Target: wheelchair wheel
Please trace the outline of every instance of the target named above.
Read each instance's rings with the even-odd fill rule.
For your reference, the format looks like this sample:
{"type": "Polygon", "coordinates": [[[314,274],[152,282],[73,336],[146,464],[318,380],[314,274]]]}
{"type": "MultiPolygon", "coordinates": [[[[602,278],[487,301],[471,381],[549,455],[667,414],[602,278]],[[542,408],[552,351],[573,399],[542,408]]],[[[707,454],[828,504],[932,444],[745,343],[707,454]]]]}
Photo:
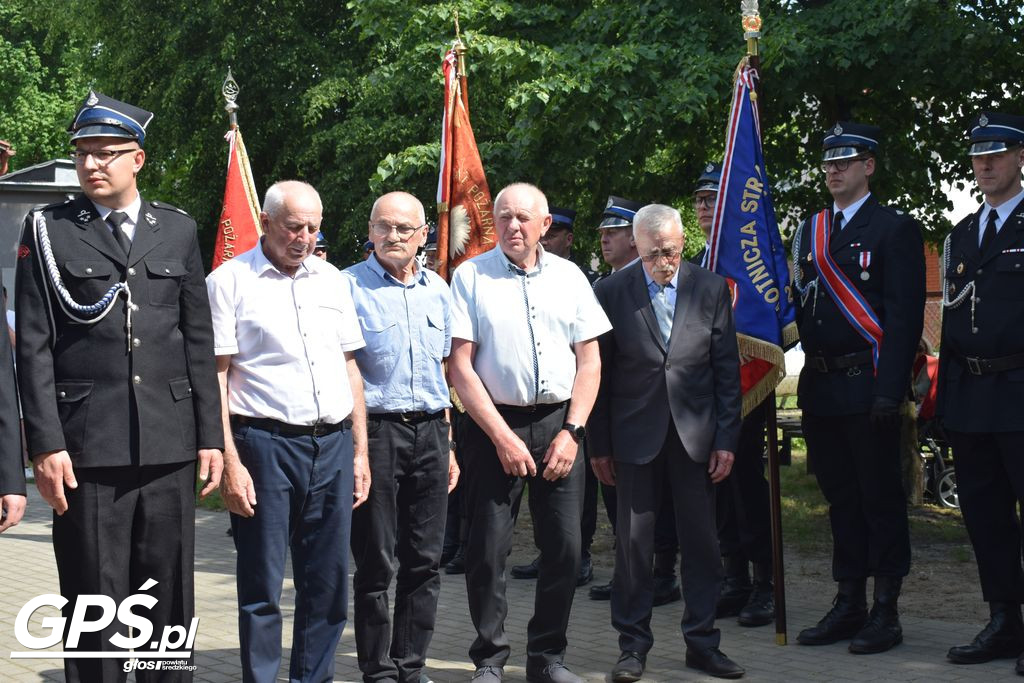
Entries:
{"type": "Polygon", "coordinates": [[[955,471],[951,469],[945,472],[938,481],[936,496],[940,506],[953,509],[959,509],[959,505],[956,482],[955,471]]]}

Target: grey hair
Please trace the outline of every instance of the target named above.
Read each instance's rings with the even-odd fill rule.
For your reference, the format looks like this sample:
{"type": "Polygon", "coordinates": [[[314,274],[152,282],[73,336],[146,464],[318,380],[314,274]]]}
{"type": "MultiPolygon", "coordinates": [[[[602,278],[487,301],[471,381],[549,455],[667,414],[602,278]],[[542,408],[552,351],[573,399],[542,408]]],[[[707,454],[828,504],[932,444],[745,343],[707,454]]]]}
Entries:
{"type": "Polygon", "coordinates": [[[377,198],[372,205],[370,216],[371,222],[377,214],[379,206],[384,200],[391,199],[396,199],[400,197],[407,200],[412,200],[415,204],[417,208],[420,226],[426,223],[425,210],[421,201],[412,194],[402,191],[394,191],[385,194],[377,198]]]}
{"type": "Polygon", "coordinates": [[[262,211],[269,216],[275,216],[284,206],[286,194],[301,189],[310,192],[315,199],[322,214],[322,201],[316,189],[311,185],[302,181],[294,180],[282,180],[273,184],[266,192],[263,204],[262,211]]]}
{"type": "Polygon", "coordinates": [[[492,206],[497,207],[500,199],[506,191],[514,189],[528,189],[533,191],[539,199],[536,205],[542,215],[549,215],[549,208],[546,196],[538,187],[530,183],[524,182],[514,182],[502,188],[494,198],[492,206]]]}
{"type": "Polygon", "coordinates": [[[651,234],[657,234],[676,228],[682,233],[682,224],[680,212],[672,207],[660,204],[649,204],[638,210],[633,219],[633,236],[635,240],[641,230],[651,234]]]}

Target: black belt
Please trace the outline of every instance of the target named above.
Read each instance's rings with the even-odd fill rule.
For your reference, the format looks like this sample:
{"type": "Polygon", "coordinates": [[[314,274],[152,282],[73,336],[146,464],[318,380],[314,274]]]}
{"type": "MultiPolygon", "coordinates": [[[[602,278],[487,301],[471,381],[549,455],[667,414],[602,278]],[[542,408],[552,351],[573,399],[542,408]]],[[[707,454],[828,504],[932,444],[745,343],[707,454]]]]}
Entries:
{"type": "Polygon", "coordinates": [[[495,404],[495,408],[500,412],[505,411],[509,412],[529,414],[546,411],[551,412],[567,405],[568,401],[562,401],[564,402],[545,404],[537,404],[525,406],[518,406],[502,404],[495,404]]]}
{"type": "Polygon", "coordinates": [[[371,419],[379,419],[388,421],[408,423],[413,424],[444,417],[444,411],[433,412],[425,411],[410,411],[408,412],[380,413],[372,413],[367,416],[371,419]]]}
{"type": "Polygon", "coordinates": [[[965,356],[951,351],[947,351],[956,359],[966,366],[969,372],[975,375],[992,374],[1007,371],[1024,367],[1024,353],[1021,353],[989,359],[965,356]]]}
{"type": "Polygon", "coordinates": [[[864,351],[838,356],[831,357],[822,355],[807,355],[805,361],[805,366],[822,373],[826,373],[850,368],[865,365],[872,363],[872,350],[864,350],[864,351]]]}
{"type": "Polygon", "coordinates": [[[240,415],[231,415],[231,421],[236,424],[249,426],[268,431],[286,435],[305,436],[313,436],[317,437],[327,435],[345,429],[351,429],[352,421],[348,419],[335,423],[318,422],[312,425],[295,425],[267,418],[258,418],[240,415]]]}

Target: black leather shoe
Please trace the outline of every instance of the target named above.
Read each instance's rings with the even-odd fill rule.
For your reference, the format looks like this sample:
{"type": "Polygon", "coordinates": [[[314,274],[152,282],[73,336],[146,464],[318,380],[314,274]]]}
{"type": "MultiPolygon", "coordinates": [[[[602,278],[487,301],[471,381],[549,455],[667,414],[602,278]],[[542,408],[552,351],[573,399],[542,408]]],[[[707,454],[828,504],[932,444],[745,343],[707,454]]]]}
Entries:
{"type": "Polygon", "coordinates": [[[725,574],[716,607],[716,618],[736,617],[749,600],[752,589],[749,571],[749,563],[745,557],[736,555],[722,557],[725,574]]]}
{"type": "Polygon", "coordinates": [[[581,557],[581,563],[579,572],[577,576],[576,586],[581,587],[590,583],[593,579],[593,567],[590,555],[587,553],[581,557]]]}
{"type": "Polygon", "coordinates": [[[606,584],[594,585],[590,587],[588,594],[591,600],[606,601],[610,600],[612,588],[612,582],[610,581],[606,584]]]}
{"type": "Polygon", "coordinates": [[[897,603],[900,592],[901,579],[894,577],[876,577],[874,603],[864,627],[855,635],[848,649],[853,654],[869,654],[885,652],[903,641],[902,629],[898,615],[897,603]]]}
{"type": "Polygon", "coordinates": [[[641,679],[645,669],[646,655],[632,651],[623,651],[611,672],[611,678],[614,683],[632,683],[641,679]]]}
{"type": "Polygon", "coordinates": [[[1015,669],[1016,674],[1019,675],[1024,676],[1024,654],[1018,657],[1016,664],[1015,669]]]}
{"type": "Polygon", "coordinates": [[[445,574],[465,574],[465,558],[462,547],[459,550],[449,563],[445,567],[445,574]]]}
{"type": "Polygon", "coordinates": [[[539,574],[539,556],[533,559],[530,563],[523,565],[516,565],[511,568],[510,573],[511,577],[517,579],[536,579],[539,574]]]}
{"type": "Polygon", "coordinates": [[[1019,657],[1024,650],[1024,625],[1021,618],[1020,605],[1013,603],[991,602],[990,607],[990,620],[986,626],[973,640],[969,645],[955,646],[948,651],[947,657],[951,662],[959,664],[972,664],[988,662],[994,659],[1019,657]]]}
{"type": "Polygon", "coordinates": [[[704,650],[699,650],[688,647],[685,660],[686,666],[703,671],[714,677],[728,679],[736,679],[741,677],[745,674],[745,670],[730,659],[716,647],[704,650]]]}
{"type": "Polygon", "coordinates": [[[561,663],[557,663],[546,666],[541,672],[534,674],[527,671],[526,680],[530,683],[586,683],[583,679],[573,673],[561,663]]]}
{"type": "Polygon", "coordinates": [[[800,632],[796,640],[802,645],[826,645],[854,637],[863,627],[867,619],[865,588],[866,580],[840,581],[839,591],[834,600],[834,606],[816,625],[800,632]]]}
{"type": "Polygon", "coordinates": [[[750,627],[757,627],[769,624],[773,621],[775,616],[773,592],[773,587],[770,582],[765,585],[757,585],[751,593],[748,601],[738,613],[738,623],[743,626],[750,627]]]}
{"type": "Polygon", "coordinates": [[[681,599],[681,594],[678,579],[675,575],[667,576],[656,576],[654,578],[654,591],[653,606],[659,606],[671,603],[681,599]]]}

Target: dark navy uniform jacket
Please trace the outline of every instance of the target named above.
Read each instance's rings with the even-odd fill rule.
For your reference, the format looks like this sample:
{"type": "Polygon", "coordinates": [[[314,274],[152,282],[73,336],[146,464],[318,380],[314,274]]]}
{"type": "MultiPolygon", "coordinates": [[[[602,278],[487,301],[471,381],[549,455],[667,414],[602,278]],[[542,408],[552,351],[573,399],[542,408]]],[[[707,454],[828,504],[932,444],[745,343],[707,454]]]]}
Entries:
{"type": "Polygon", "coordinates": [[[126,336],[126,306],[121,295],[107,316],[96,324],[81,324],[68,318],[58,304],[48,277],[43,273],[29,213],[21,241],[17,265],[17,356],[19,381],[30,456],[66,448],[75,467],[95,467],[163,464],[195,460],[199,448],[223,448],[219,390],[215,364],[211,318],[195,222],[183,212],[169,205],[143,200],[130,254],[127,258],[90,200],[83,196],[42,209],[58,271],[75,302],[92,305],[117,282],[128,279],[133,303],[131,341],[126,336]]]}
{"type": "Polygon", "coordinates": [[[937,411],[948,428],[964,432],[993,432],[1024,431],[1024,367],[988,374],[976,375],[971,373],[962,359],[966,357],[992,359],[1024,353],[1024,200],[1014,208],[985,253],[979,252],[979,229],[980,211],[962,220],[951,232],[944,261],[947,265],[944,282],[947,298],[952,299],[973,281],[976,290],[956,308],[944,308],[940,357],[937,411]]]}
{"type": "MultiPolygon", "coordinates": [[[[868,413],[875,395],[902,401],[908,392],[912,363],[923,327],[925,295],[925,267],[922,235],[919,223],[907,214],[879,203],[872,194],[830,243],[830,253],[838,266],[879,317],[883,332],[876,377],[870,364],[857,370],[838,370],[822,374],[810,366],[810,357],[819,355],[832,358],[871,349],[871,345],[846,319],[823,285],[801,305],[799,292],[793,294],[798,304],[797,317],[802,348],[809,359],[801,373],[798,388],[798,403],[803,410],[811,414],[826,416],[868,413]]],[[[813,227],[811,217],[802,224],[795,253],[803,285],[807,286],[818,277],[817,265],[810,259],[813,227]]]]}

